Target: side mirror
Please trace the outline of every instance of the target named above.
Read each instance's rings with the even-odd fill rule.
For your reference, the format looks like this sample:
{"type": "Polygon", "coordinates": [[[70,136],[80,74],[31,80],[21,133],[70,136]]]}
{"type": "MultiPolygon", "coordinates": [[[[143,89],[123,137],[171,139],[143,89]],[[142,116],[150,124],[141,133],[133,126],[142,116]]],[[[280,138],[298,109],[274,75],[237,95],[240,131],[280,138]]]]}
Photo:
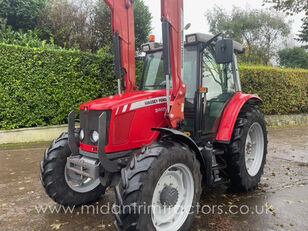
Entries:
{"type": "Polygon", "coordinates": [[[215,54],[216,62],[219,64],[224,64],[229,63],[233,61],[233,41],[230,39],[223,39],[217,41],[215,47],[215,54]]]}

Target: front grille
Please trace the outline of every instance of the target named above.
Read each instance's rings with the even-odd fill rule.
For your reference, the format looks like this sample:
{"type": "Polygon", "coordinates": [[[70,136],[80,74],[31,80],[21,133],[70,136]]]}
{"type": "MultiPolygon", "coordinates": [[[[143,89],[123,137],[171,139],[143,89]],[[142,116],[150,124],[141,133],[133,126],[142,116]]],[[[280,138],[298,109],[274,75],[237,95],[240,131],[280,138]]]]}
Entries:
{"type": "MultiPolygon", "coordinates": [[[[91,138],[91,134],[93,130],[98,131],[98,124],[99,116],[104,112],[103,110],[97,111],[90,111],[86,112],[82,110],[80,112],[80,128],[84,130],[85,136],[83,140],[81,142],[85,144],[92,145],[97,145],[97,144],[92,142],[91,138]]],[[[106,110],[107,115],[106,140],[106,144],[108,144],[108,135],[110,118],[111,114],[111,110],[106,110]]]]}

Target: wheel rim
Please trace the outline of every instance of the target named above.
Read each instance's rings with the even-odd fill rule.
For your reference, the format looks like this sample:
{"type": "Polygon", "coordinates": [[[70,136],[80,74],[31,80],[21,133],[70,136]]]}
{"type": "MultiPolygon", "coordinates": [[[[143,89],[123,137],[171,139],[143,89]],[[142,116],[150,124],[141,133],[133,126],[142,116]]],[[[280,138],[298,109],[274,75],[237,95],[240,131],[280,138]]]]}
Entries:
{"type": "Polygon", "coordinates": [[[151,210],[152,208],[151,218],[156,230],[160,231],[169,230],[177,230],[183,225],[187,218],[189,214],[191,209],[194,196],[194,181],[193,176],[189,168],[185,164],[178,163],[168,168],[162,175],[157,183],[153,194],[152,203],[151,210]],[[165,194],[169,195],[169,198],[165,196],[165,194]],[[162,197],[166,197],[165,199],[162,197]]]}
{"type": "Polygon", "coordinates": [[[256,176],[259,171],[262,164],[264,152],[264,141],[263,130],[260,124],[256,122],[254,123],[253,123],[249,129],[246,139],[245,148],[245,162],[247,171],[250,176],[256,176]]]}
{"type": "Polygon", "coordinates": [[[76,192],[82,193],[86,193],[93,190],[94,189],[100,184],[100,180],[98,179],[94,179],[82,176],[73,172],[65,167],[65,174],[64,172],[66,182],[71,189],[76,192]]]}

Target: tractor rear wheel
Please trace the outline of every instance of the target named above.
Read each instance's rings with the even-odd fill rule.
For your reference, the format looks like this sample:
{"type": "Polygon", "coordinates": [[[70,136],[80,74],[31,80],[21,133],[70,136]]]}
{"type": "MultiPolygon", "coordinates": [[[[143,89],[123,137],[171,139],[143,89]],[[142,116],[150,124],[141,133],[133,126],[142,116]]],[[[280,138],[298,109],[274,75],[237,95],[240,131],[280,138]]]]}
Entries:
{"type": "Polygon", "coordinates": [[[40,165],[40,179],[45,191],[52,200],[62,205],[69,206],[77,206],[87,204],[91,202],[97,201],[105,192],[105,188],[100,184],[99,179],[95,180],[91,179],[81,179],[81,177],[74,173],[66,169],[67,158],[72,154],[68,145],[68,133],[63,133],[60,137],[54,140],[49,148],[45,150],[44,158],[40,165]]]}
{"type": "Polygon", "coordinates": [[[228,172],[232,184],[242,191],[248,191],[256,188],[261,178],[266,160],[267,148],[267,137],[266,124],[263,113],[260,109],[250,105],[248,105],[243,107],[237,119],[230,144],[228,148],[229,151],[227,156],[228,172]]]}
{"type": "Polygon", "coordinates": [[[116,192],[117,206],[112,209],[116,216],[115,226],[117,230],[142,230],[153,231],[151,230],[165,231],[188,230],[191,225],[201,194],[201,178],[200,165],[193,152],[188,146],[169,140],[165,140],[143,149],[140,154],[133,157],[129,166],[121,171],[121,182],[115,189],[116,192]]]}

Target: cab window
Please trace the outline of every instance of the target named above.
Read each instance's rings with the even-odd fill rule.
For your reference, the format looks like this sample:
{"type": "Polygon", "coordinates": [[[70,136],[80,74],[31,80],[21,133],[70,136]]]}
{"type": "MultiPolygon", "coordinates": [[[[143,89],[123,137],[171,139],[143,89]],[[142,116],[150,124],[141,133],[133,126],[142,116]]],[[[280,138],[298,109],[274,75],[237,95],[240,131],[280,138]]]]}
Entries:
{"type": "Polygon", "coordinates": [[[203,53],[202,64],[202,86],[208,88],[207,100],[211,100],[217,98],[223,97],[225,95],[226,96],[235,92],[235,87],[232,68],[232,63],[224,64],[217,64],[214,55],[214,51],[212,47],[208,47],[210,48],[205,49],[203,53]]]}
{"type": "Polygon", "coordinates": [[[160,50],[159,52],[151,53],[146,56],[146,60],[145,61],[143,78],[141,86],[141,90],[145,90],[162,89],[166,87],[166,79],[164,74],[163,57],[162,53],[160,50]]]}
{"type": "MultiPolygon", "coordinates": [[[[164,70],[163,55],[162,51],[158,51],[156,52],[147,54],[145,61],[144,68],[143,76],[141,84],[141,90],[147,90],[162,89],[166,88],[166,78],[164,74],[164,70]]],[[[190,50],[184,49],[184,65],[183,82],[187,85],[186,98],[193,100],[195,93],[196,86],[197,66],[197,49],[190,50]]],[[[172,90],[172,79],[170,75],[169,85],[172,90]]]]}

